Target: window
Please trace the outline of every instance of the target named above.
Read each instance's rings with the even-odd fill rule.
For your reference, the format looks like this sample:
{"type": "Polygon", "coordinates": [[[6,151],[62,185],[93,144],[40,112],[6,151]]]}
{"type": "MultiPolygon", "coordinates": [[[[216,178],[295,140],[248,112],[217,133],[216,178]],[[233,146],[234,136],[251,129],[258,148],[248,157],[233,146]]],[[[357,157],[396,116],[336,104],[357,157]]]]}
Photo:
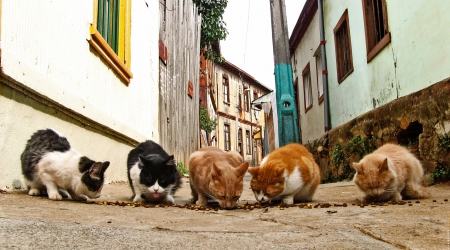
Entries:
{"type": "Polygon", "coordinates": [[[311,78],[310,69],[310,65],[309,62],[302,72],[303,84],[304,96],[305,114],[310,108],[311,110],[313,102],[312,97],[312,91],[311,78]]]}
{"type": "Polygon", "coordinates": [[[243,152],[242,137],[242,130],[243,129],[239,128],[238,133],[238,151],[243,157],[243,152]]]}
{"type": "Polygon", "coordinates": [[[250,111],[249,104],[249,88],[246,89],[248,90],[244,90],[244,107],[246,112],[249,112],[250,111]]]}
{"type": "Polygon", "coordinates": [[[248,130],[246,130],[246,150],[247,154],[251,154],[251,146],[250,135],[250,131],[248,130]]]}
{"type": "Polygon", "coordinates": [[[258,99],[258,94],[255,90],[253,93],[253,101],[257,99],[258,99]]]}
{"type": "Polygon", "coordinates": [[[294,94],[295,103],[297,108],[297,111],[299,114],[300,110],[300,104],[298,98],[299,100],[298,91],[298,78],[297,76],[293,84],[294,94]]]}
{"type": "Polygon", "coordinates": [[[238,98],[238,108],[240,112],[242,109],[242,95],[243,94],[239,93],[238,98]]]}
{"type": "Polygon", "coordinates": [[[223,92],[223,99],[224,103],[225,103],[229,104],[230,102],[229,91],[229,81],[227,76],[225,75],[224,74],[222,78],[223,92]]]}
{"type": "Polygon", "coordinates": [[[348,10],[346,10],[342,16],[333,31],[334,31],[336,58],[338,81],[340,84],[349,74],[353,72],[352,56],[351,49],[350,31],[348,17],[348,10]]]}
{"type": "Polygon", "coordinates": [[[94,0],[94,15],[93,22],[90,27],[90,35],[89,43],[93,49],[97,51],[99,54],[126,84],[129,84],[132,77],[132,74],[130,70],[130,28],[131,20],[130,15],[131,5],[131,1],[127,0],[94,0]]]}
{"type": "Polygon", "coordinates": [[[225,151],[229,151],[231,149],[230,134],[230,125],[228,124],[224,124],[224,147],[225,151]]]}
{"type": "Polygon", "coordinates": [[[324,92],[323,87],[323,71],[321,53],[320,45],[319,47],[314,55],[316,63],[316,75],[317,81],[318,101],[319,105],[324,99],[324,95],[323,97],[324,92]]]}
{"type": "Polygon", "coordinates": [[[364,19],[366,40],[367,62],[370,62],[390,41],[390,34],[388,28],[387,21],[387,17],[386,4],[385,0],[362,0],[364,19]]]}

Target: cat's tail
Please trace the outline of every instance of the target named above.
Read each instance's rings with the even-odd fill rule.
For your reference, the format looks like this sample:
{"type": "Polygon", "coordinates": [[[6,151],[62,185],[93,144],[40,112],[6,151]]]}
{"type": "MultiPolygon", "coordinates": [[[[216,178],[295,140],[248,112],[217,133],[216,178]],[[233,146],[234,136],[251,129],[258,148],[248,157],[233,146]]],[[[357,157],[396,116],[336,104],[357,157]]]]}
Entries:
{"type": "Polygon", "coordinates": [[[423,186],[419,185],[415,185],[407,184],[403,192],[403,196],[407,196],[404,198],[417,199],[423,199],[430,198],[431,196],[431,195],[423,186]]]}

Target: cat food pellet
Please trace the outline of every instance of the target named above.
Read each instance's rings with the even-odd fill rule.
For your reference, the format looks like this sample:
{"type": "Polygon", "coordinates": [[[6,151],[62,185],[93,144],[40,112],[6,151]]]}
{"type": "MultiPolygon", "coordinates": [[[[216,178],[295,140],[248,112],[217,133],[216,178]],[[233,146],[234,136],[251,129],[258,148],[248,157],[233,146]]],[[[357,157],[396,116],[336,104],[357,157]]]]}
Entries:
{"type": "Polygon", "coordinates": [[[420,203],[420,201],[416,201],[415,203],[420,203]]]}
{"type": "Polygon", "coordinates": [[[449,201],[447,200],[449,199],[444,199],[445,202],[449,201]]]}
{"type": "Polygon", "coordinates": [[[410,203],[409,206],[410,206],[414,205],[410,203]]]}
{"type": "Polygon", "coordinates": [[[433,202],[436,202],[436,200],[433,200],[433,202]]]}
{"type": "Polygon", "coordinates": [[[284,210],[284,207],[281,207],[278,209],[283,210],[284,210]]]}

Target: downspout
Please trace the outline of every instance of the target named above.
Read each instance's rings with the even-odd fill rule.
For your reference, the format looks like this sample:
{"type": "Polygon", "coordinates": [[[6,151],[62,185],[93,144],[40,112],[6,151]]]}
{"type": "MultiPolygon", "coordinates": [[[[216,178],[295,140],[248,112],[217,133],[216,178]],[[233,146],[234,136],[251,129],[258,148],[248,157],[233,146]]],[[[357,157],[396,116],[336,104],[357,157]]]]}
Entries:
{"type": "Polygon", "coordinates": [[[320,37],[321,52],[322,68],[322,72],[324,96],[324,125],[325,133],[326,133],[331,129],[330,114],[329,96],[328,87],[328,77],[326,55],[325,45],[326,41],[325,40],[324,27],[323,4],[323,0],[318,0],[319,21],[320,37]]]}

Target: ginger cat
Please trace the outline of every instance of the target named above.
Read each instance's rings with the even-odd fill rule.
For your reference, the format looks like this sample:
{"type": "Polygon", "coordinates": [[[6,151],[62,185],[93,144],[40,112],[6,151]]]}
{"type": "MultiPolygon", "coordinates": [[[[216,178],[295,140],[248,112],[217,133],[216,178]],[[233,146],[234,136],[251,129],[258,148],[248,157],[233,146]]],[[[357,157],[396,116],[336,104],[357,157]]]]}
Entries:
{"type": "Polygon", "coordinates": [[[241,195],[243,188],[243,179],[249,165],[247,162],[243,163],[243,157],[237,152],[233,151],[229,152],[225,152],[216,147],[209,146],[202,148],[191,155],[189,160],[190,182],[193,197],[192,201],[201,206],[207,205],[208,198],[217,200],[221,208],[230,209],[234,208],[241,195]]]}
{"type": "Polygon", "coordinates": [[[320,171],[318,166],[315,162],[313,156],[305,147],[300,144],[293,143],[279,148],[272,152],[263,159],[259,167],[250,168],[249,171],[252,176],[251,184],[251,188],[254,193],[256,200],[260,203],[266,203],[275,198],[281,198],[283,203],[288,204],[292,204],[296,202],[311,201],[314,194],[320,182],[320,171]]]}
{"type": "Polygon", "coordinates": [[[403,198],[425,198],[429,197],[429,193],[425,191],[421,183],[422,178],[424,174],[422,166],[419,160],[405,148],[401,146],[392,144],[386,144],[366,156],[358,163],[353,163],[353,167],[356,171],[353,181],[361,191],[365,193],[363,200],[364,203],[379,202],[392,200],[397,202],[403,198]]]}

